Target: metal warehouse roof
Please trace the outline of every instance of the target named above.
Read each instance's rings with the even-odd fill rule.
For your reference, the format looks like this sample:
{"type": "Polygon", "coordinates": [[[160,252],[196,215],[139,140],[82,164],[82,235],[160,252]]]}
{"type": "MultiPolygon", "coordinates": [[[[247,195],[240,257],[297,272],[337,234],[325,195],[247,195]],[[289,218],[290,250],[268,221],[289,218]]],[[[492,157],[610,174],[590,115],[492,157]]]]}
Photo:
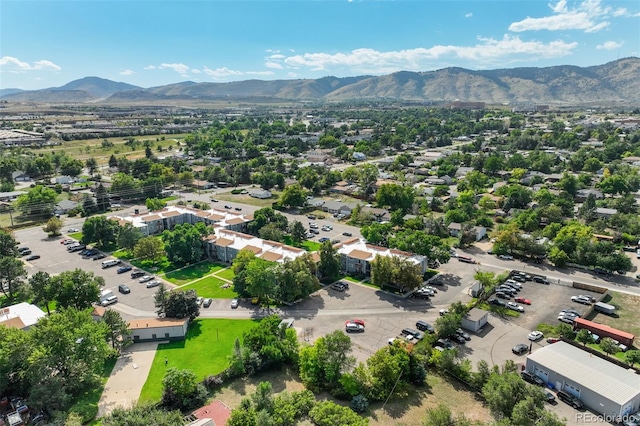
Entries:
{"type": "Polygon", "coordinates": [[[564,342],[558,342],[541,348],[527,357],[541,366],[556,372],[583,387],[594,391],[611,401],[623,405],[640,394],[640,375],[593,355],[588,352],[564,342]]]}

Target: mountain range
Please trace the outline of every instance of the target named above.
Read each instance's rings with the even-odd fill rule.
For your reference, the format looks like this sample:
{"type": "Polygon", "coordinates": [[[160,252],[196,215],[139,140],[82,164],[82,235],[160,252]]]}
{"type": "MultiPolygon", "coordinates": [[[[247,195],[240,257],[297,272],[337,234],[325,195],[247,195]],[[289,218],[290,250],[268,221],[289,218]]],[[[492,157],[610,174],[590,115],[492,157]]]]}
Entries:
{"type": "Polygon", "coordinates": [[[589,105],[612,106],[617,105],[640,106],[640,58],[631,57],[617,60],[603,65],[584,67],[567,65],[538,68],[533,67],[489,70],[471,70],[453,67],[427,72],[402,71],[383,76],[325,77],[317,79],[266,80],[249,80],[225,83],[200,83],[189,81],[155,87],[145,88],[95,77],[86,77],[59,87],[30,91],[7,89],[0,90],[0,100],[11,102],[76,103],[137,104],[159,105],[180,103],[197,104],[223,100],[255,101],[260,102],[315,101],[387,100],[419,102],[449,102],[453,101],[482,102],[489,104],[512,104],[589,105]]]}

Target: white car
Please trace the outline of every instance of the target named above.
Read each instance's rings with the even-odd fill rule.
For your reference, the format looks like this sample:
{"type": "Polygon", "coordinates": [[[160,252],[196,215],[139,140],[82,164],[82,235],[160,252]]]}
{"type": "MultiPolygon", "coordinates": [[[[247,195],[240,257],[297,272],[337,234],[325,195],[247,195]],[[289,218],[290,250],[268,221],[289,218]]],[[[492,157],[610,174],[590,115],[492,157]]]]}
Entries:
{"type": "Polygon", "coordinates": [[[533,331],[528,334],[528,339],[531,341],[537,341],[543,338],[544,336],[542,332],[538,331],[533,331]]]}
{"type": "Polygon", "coordinates": [[[557,319],[562,322],[569,324],[573,324],[575,321],[575,319],[576,317],[568,315],[559,315],[557,319]]]}
{"type": "Polygon", "coordinates": [[[439,310],[439,315],[442,316],[443,316],[449,313],[449,310],[447,309],[443,309],[439,310]]]}
{"type": "Polygon", "coordinates": [[[498,258],[504,260],[511,260],[515,259],[512,257],[514,256],[508,255],[501,254],[503,255],[499,255],[498,258]]]}
{"type": "Polygon", "coordinates": [[[160,285],[162,283],[158,280],[154,280],[147,282],[146,287],[149,288],[155,287],[160,285]]]}
{"type": "Polygon", "coordinates": [[[197,297],[196,302],[198,306],[202,305],[202,304],[204,300],[204,298],[202,297],[197,297]]]}
{"type": "Polygon", "coordinates": [[[592,301],[591,298],[591,297],[583,295],[579,295],[577,296],[572,296],[571,299],[573,302],[582,303],[580,304],[590,305],[592,301]]]}
{"type": "Polygon", "coordinates": [[[520,305],[513,302],[507,302],[507,307],[512,310],[520,312],[524,312],[524,307],[520,305]]]}
{"type": "Polygon", "coordinates": [[[144,283],[153,280],[154,277],[149,275],[144,275],[143,277],[139,279],[139,283],[144,283]]]}
{"type": "Polygon", "coordinates": [[[76,228],[69,228],[67,232],[70,233],[75,233],[80,231],[76,228]]]}
{"type": "Polygon", "coordinates": [[[232,299],[231,304],[231,308],[235,309],[236,308],[238,307],[239,303],[238,299],[232,299]]]}

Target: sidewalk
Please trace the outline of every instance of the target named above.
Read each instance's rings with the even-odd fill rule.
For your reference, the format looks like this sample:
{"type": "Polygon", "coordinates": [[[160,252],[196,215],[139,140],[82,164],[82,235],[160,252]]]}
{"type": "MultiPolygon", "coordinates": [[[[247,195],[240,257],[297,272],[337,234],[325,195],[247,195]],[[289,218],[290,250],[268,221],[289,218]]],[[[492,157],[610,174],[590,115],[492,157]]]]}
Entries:
{"type": "Polygon", "coordinates": [[[98,405],[98,417],[102,417],[109,414],[115,407],[132,407],[138,400],[143,386],[146,381],[154,359],[158,343],[163,342],[150,342],[148,343],[135,343],[125,348],[118,359],[108,380],[98,405]]]}

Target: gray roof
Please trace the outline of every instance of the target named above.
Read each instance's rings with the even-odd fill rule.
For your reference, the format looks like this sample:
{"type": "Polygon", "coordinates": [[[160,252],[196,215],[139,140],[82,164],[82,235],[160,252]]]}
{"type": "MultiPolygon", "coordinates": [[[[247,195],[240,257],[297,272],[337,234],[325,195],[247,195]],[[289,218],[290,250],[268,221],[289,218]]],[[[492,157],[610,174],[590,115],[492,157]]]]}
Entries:
{"type": "Polygon", "coordinates": [[[465,318],[470,321],[475,322],[479,321],[479,320],[485,316],[488,312],[484,310],[476,308],[472,308],[465,316],[465,318]]]}
{"type": "Polygon", "coordinates": [[[564,342],[558,342],[539,349],[527,357],[533,361],[569,379],[577,384],[594,391],[611,401],[623,405],[640,394],[640,377],[631,371],[593,355],[588,352],[564,342]]]}

